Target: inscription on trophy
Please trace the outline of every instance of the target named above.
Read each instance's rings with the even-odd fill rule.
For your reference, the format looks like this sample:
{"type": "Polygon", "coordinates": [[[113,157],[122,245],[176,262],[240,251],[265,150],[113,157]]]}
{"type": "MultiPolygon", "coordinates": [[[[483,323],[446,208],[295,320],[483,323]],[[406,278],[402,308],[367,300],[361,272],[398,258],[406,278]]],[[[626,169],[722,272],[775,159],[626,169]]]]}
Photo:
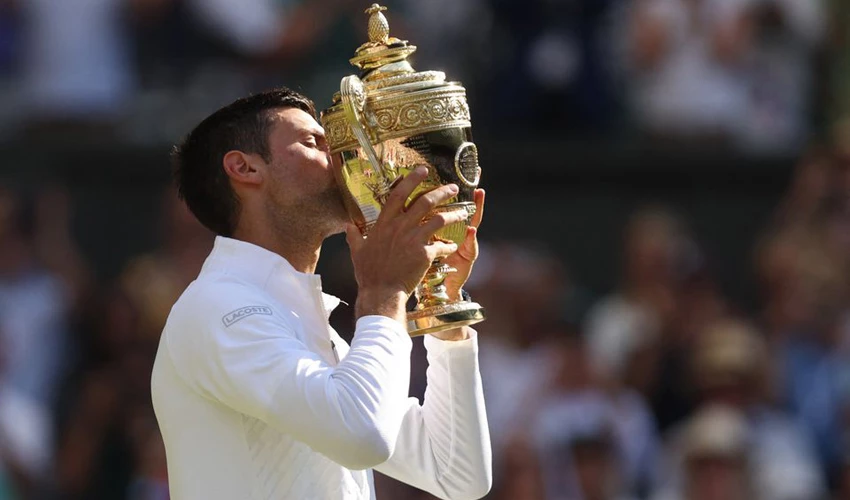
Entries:
{"type": "Polygon", "coordinates": [[[469,187],[475,187],[479,184],[481,170],[478,161],[478,153],[477,148],[474,143],[468,142],[464,142],[458,149],[455,158],[455,166],[456,172],[460,180],[469,187]]]}
{"type": "Polygon", "coordinates": [[[408,172],[420,166],[424,166],[428,168],[428,176],[423,183],[423,187],[429,186],[435,187],[440,185],[440,180],[433,167],[433,155],[430,142],[422,135],[408,137],[403,140],[398,142],[393,153],[399,162],[399,166],[404,168],[408,172]]]}
{"type": "Polygon", "coordinates": [[[401,144],[405,149],[399,151],[405,158],[408,167],[412,169],[419,165],[424,165],[429,166],[433,164],[433,156],[430,142],[422,135],[415,135],[402,140],[401,144]]]}
{"type": "Polygon", "coordinates": [[[409,148],[418,153],[427,159],[431,156],[431,143],[422,135],[415,135],[405,139],[401,143],[408,148],[409,148]]]}

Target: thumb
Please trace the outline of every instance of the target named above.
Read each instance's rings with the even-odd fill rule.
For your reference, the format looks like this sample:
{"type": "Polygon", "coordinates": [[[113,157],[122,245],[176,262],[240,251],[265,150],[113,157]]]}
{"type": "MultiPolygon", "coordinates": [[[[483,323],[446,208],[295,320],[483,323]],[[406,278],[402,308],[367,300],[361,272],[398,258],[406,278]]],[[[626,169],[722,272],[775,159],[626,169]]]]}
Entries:
{"type": "Polygon", "coordinates": [[[354,224],[348,223],[345,228],[346,234],[346,240],[348,245],[352,251],[358,251],[363,244],[364,239],[358,227],[354,224]]]}
{"type": "Polygon", "coordinates": [[[467,235],[459,249],[458,252],[462,258],[469,261],[473,261],[477,259],[478,253],[477,228],[473,226],[469,226],[467,229],[467,235]]]}

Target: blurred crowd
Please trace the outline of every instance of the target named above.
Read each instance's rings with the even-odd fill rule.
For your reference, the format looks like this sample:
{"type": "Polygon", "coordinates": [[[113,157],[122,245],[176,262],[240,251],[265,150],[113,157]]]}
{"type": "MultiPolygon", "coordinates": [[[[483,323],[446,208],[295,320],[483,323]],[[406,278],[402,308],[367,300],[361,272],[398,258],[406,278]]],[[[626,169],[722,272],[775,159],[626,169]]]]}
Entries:
{"type": "MultiPolygon", "coordinates": [[[[665,141],[708,141],[755,154],[795,151],[827,122],[850,109],[848,47],[850,36],[849,8],[843,0],[505,0],[387,0],[392,31],[420,47],[415,62],[420,69],[443,69],[469,87],[478,128],[631,137],[665,141]]],[[[243,94],[283,83],[308,92],[322,108],[329,104],[341,76],[353,71],[346,60],[366,37],[363,1],[341,0],[1,0],[0,13],[0,137],[59,130],[67,134],[106,133],[123,140],[147,143],[174,140],[208,111],[243,94]]]]}
{"type": "Polygon", "coordinates": [[[759,310],[748,311],[729,300],[715,279],[710,259],[682,218],[670,207],[650,206],[635,211],[623,231],[620,285],[612,294],[593,300],[571,279],[566,265],[544,250],[510,243],[487,247],[470,287],[478,300],[488,305],[490,319],[481,325],[481,362],[494,445],[497,482],[493,499],[658,500],[760,499],[767,500],[850,499],[850,154],[842,149],[815,152],[800,163],[788,192],[753,252],[753,267],[761,285],[759,310]]]}
{"type": "MultiPolygon", "coordinates": [[[[486,241],[468,290],[490,315],[479,327],[481,364],[494,448],[494,500],[850,500],[850,1],[836,0],[388,0],[392,33],[419,46],[416,68],[445,70],[469,88],[477,130],[557,137],[629,137],[666,144],[716,144],[752,154],[799,153],[816,134],[826,146],[803,154],[787,192],[749,257],[761,290],[758,309],[735,303],[719,283],[702,241],[675,207],[652,205],[636,210],[622,230],[619,286],[599,297],[571,276],[583,262],[567,262],[541,242],[486,241]]],[[[165,456],[150,402],[149,376],[161,329],[173,302],[198,272],[213,240],[169,190],[163,192],[156,248],[127,262],[118,278],[103,279],[71,233],[75,205],[62,185],[23,189],[0,185],[0,498],[167,500],[165,456]]],[[[253,90],[283,84],[302,90],[325,107],[342,76],[351,72],[347,59],[365,38],[365,3],[339,0],[0,0],[0,140],[129,142],[156,145],[171,143],[214,108],[253,90]]],[[[351,302],[356,295],[346,254],[328,256],[326,287],[351,302]]],[[[378,498],[425,500],[428,496],[379,475],[378,498]]],[[[411,393],[424,395],[424,351],[416,342],[411,393]]],[[[341,334],[351,333],[351,309],[333,318],[341,334]]]]}
{"type": "Polygon", "coordinates": [[[488,305],[489,319],[476,328],[481,332],[481,361],[496,460],[494,499],[652,500],[800,499],[850,499],[850,157],[845,149],[814,153],[800,164],[787,194],[753,252],[753,268],[760,282],[760,306],[751,312],[732,302],[721,289],[699,240],[673,208],[651,205],[636,211],[623,230],[620,286],[611,294],[595,299],[570,278],[568,266],[546,250],[513,242],[487,246],[470,287],[476,299],[488,305]]]}
{"type": "Polygon", "coordinates": [[[62,188],[52,187],[27,196],[8,190],[0,190],[0,395],[0,499],[54,498],[105,499],[168,499],[164,450],[150,402],[150,374],[162,327],[174,301],[199,271],[212,243],[212,236],[199,224],[170,190],[163,198],[161,241],[156,250],[131,260],[118,279],[99,283],[69,232],[74,208],[62,188]]]}

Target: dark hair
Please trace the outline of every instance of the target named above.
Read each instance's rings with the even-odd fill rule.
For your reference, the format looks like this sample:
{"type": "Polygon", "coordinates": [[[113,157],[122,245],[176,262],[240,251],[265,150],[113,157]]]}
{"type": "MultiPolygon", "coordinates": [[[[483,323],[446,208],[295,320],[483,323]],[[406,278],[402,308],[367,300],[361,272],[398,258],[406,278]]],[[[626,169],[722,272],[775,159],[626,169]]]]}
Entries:
{"type": "Polygon", "coordinates": [[[239,99],[215,112],[204,120],[191,131],[181,144],[175,147],[172,154],[174,176],[179,196],[202,224],[218,235],[231,236],[235,228],[240,208],[239,200],[222,165],[224,154],[234,150],[261,155],[265,161],[270,161],[268,139],[273,121],[272,111],[283,108],[298,108],[316,117],[315,107],[312,101],[295,91],[282,87],[276,89],[239,99]]]}

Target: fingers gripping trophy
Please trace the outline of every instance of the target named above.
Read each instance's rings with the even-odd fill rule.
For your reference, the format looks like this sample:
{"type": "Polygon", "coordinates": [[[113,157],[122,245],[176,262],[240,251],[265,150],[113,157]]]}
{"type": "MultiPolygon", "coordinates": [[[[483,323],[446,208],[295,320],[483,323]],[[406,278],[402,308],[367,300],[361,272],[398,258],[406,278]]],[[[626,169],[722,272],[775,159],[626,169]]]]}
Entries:
{"type": "MultiPolygon", "coordinates": [[[[374,4],[365,12],[370,15],[368,26],[369,41],[358,48],[351,62],[361,73],[342,78],[339,93],[334,95],[332,106],[322,113],[321,120],[326,133],[338,182],[341,187],[349,214],[365,236],[377,220],[391,190],[400,179],[418,167],[425,166],[428,170],[427,178],[408,199],[408,205],[420,195],[442,185],[457,184],[458,194],[444,205],[436,207],[430,216],[440,212],[465,211],[464,221],[447,226],[435,235],[436,239],[461,245],[476,211],[474,193],[480,179],[477,148],[472,139],[470,114],[465,89],[460,83],[446,81],[445,73],[437,71],[415,71],[407,59],[417,48],[406,41],[389,36],[389,24],[383,13],[387,8],[374,4]]],[[[407,316],[409,333],[413,336],[437,332],[480,322],[486,317],[480,304],[450,298],[444,285],[447,275],[456,271],[440,259],[434,261],[415,291],[418,304],[407,316]]]]}

